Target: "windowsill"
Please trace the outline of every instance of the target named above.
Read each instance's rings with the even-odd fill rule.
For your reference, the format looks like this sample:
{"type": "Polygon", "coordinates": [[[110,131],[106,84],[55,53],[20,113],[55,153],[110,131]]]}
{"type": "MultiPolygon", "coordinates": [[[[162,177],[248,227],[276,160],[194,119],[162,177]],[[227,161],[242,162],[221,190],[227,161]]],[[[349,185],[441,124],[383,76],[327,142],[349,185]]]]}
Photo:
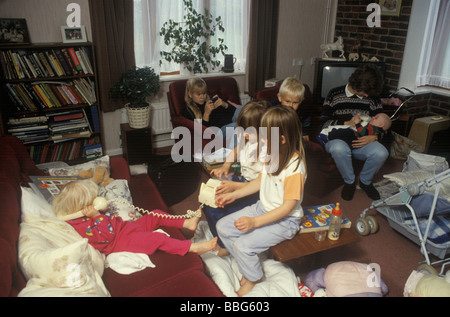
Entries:
{"type": "Polygon", "coordinates": [[[236,76],[244,76],[247,74],[243,71],[236,71],[232,73],[216,72],[204,73],[189,75],[178,75],[180,74],[174,75],[170,75],[160,76],[160,82],[171,82],[171,81],[187,79],[198,76],[199,77],[205,78],[210,77],[215,77],[236,76]]]}
{"type": "Polygon", "coordinates": [[[450,97],[450,90],[442,88],[427,86],[423,86],[421,87],[417,87],[415,90],[416,94],[422,94],[431,93],[445,96],[450,97]]]}

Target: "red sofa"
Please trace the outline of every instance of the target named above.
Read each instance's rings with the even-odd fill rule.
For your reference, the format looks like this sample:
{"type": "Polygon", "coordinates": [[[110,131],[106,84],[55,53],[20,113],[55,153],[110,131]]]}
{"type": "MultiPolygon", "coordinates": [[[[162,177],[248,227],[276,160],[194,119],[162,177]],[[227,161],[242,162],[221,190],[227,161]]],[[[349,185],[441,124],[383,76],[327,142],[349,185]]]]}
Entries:
{"type": "MultiPolygon", "coordinates": [[[[20,226],[21,200],[21,186],[29,182],[28,175],[45,175],[42,171],[37,168],[31,159],[25,147],[17,138],[10,136],[0,136],[0,145],[0,199],[1,203],[0,214],[0,297],[16,296],[27,285],[18,263],[18,241],[20,226]]],[[[102,279],[111,296],[122,297],[130,296],[167,297],[200,297],[223,296],[219,289],[210,278],[205,275],[202,260],[198,255],[190,254],[182,257],[168,254],[159,251],[151,256],[151,261],[157,266],[129,275],[122,275],[108,268],[104,272],[102,279]]],[[[148,175],[131,176],[126,161],[121,157],[110,158],[111,176],[117,179],[127,179],[134,203],[139,206],[149,210],[159,209],[167,211],[168,209],[148,175]]],[[[185,239],[180,230],[169,228],[162,228],[173,237],[179,239],[185,239]]]]}

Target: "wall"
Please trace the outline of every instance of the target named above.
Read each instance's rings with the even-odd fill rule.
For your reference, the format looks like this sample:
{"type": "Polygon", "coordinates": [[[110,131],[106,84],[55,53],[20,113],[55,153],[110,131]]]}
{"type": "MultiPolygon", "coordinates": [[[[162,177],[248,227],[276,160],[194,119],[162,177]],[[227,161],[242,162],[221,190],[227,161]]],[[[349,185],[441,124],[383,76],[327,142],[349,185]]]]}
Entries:
{"type": "Polygon", "coordinates": [[[321,57],[320,45],[327,41],[333,40],[333,35],[334,19],[337,0],[282,0],[280,3],[280,12],[278,29],[277,56],[276,74],[277,78],[282,79],[289,77],[298,77],[312,89],[314,85],[314,81],[315,65],[311,63],[311,59],[321,57]],[[293,66],[293,59],[303,59],[304,67],[293,66]],[[327,30],[326,19],[328,12],[330,15],[330,19],[328,35],[328,40],[324,39],[327,30]]]}
{"type": "Polygon", "coordinates": [[[81,24],[86,27],[88,41],[92,41],[92,35],[88,0],[36,0],[0,0],[0,10],[2,18],[25,18],[27,22],[31,43],[38,43],[62,42],[61,27],[67,25],[66,20],[70,12],[66,12],[67,5],[74,2],[80,4],[81,12],[81,24]]]}
{"type": "MultiPolygon", "coordinates": [[[[368,16],[367,5],[373,1],[338,0],[335,35],[343,37],[346,47],[346,52],[352,46],[357,44],[358,38],[361,42],[360,53],[366,54],[370,57],[375,56],[381,61],[386,63],[385,83],[387,90],[395,91],[399,86],[400,79],[402,71],[402,63],[404,56],[410,52],[405,51],[407,39],[414,41],[415,33],[408,38],[408,34],[413,5],[413,0],[403,0],[401,10],[399,16],[381,16],[381,27],[368,27],[366,21],[368,16]]],[[[436,114],[446,115],[450,115],[450,102],[448,97],[439,95],[434,93],[425,93],[420,95],[409,104],[407,111],[413,118],[436,114]]],[[[414,43],[421,47],[422,43],[414,43]]],[[[414,89],[415,87],[407,86],[407,88],[414,89]]],[[[409,76],[415,76],[415,73],[408,75],[409,76]]],[[[424,14],[422,11],[418,14],[424,14]]],[[[422,2],[424,0],[416,0],[422,2]]]]}
{"type": "Polygon", "coordinates": [[[370,57],[375,56],[381,61],[386,62],[386,70],[385,83],[390,89],[397,90],[406,40],[412,4],[412,0],[403,0],[400,16],[381,16],[381,27],[371,27],[367,26],[367,18],[369,14],[367,11],[367,6],[370,1],[339,0],[336,21],[336,36],[343,36],[347,51],[360,40],[361,44],[360,52],[369,55],[370,57]]]}

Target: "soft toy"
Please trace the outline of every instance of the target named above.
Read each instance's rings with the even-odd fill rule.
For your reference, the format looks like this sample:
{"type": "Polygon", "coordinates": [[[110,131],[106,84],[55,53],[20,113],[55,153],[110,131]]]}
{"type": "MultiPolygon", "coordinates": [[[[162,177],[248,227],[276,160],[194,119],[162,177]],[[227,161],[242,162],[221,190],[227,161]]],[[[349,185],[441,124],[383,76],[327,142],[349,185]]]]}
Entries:
{"type": "Polygon", "coordinates": [[[413,271],[407,281],[405,285],[404,292],[404,297],[450,297],[450,271],[447,271],[445,277],[438,276],[435,270],[430,270],[423,266],[419,266],[418,269],[413,271]]]}
{"type": "Polygon", "coordinates": [[[78,176],[84,179],[90,179],[95,183],[101,187],[104,187],[111,183],[114,179],[110,178],[109,172],[107,168],[103,166],[98,166],[85,171],[79,171],[78,176]]]}
{"type": "Polygon", "coordinates": [[[374,265],[370,265],[347,261],[330,264],[326,269],[321,268],[311,272],[305,277],[304,284],[312,290],[316,296],[339,297],[381,297],[387,294],[388,288],[379,275],[379,271],[374,265]]]}

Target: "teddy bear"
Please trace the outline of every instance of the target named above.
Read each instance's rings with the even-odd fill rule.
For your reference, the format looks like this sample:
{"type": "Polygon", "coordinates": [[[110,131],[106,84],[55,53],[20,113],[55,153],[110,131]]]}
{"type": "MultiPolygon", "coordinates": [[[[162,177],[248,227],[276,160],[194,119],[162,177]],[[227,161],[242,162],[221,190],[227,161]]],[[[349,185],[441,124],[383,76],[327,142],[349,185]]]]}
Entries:
{"type": "Polygon", "coordinates": [[[97,167],[87,170],[83,171],[79,171],[78,176],[81,178],[86,179],[90,179],[95,183],[101,187],[104,187],[111,183],[114,179],[110,178],[109,172],[107,168],[103,166],[97,166],[97,167]]]}

